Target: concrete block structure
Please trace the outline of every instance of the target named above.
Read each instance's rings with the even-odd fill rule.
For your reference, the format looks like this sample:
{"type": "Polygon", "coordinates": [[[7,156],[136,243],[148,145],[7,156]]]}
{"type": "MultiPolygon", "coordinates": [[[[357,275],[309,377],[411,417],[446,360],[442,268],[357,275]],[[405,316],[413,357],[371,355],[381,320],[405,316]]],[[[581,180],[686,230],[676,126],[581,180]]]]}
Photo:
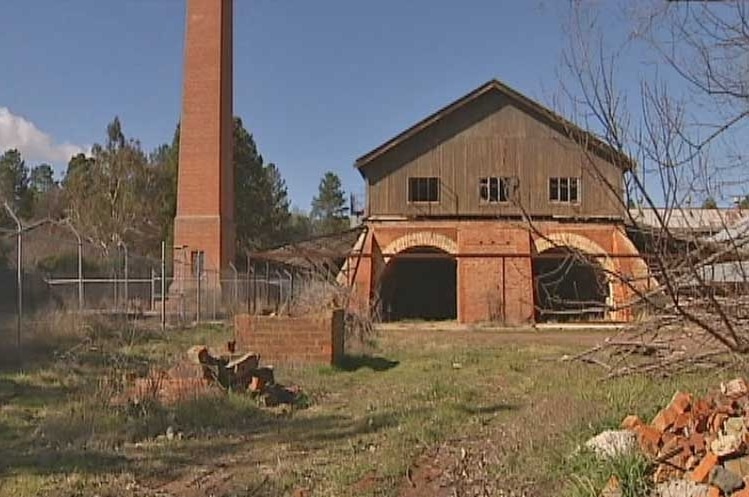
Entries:
{"type": "Polygon", "coordinates": [[[350,283],[354,289],[353,305],[366,312],[373,312],[386,321],[404,319],[455,319],[463,323],[496,322],[518,324],[545,321],[625,321],[634,317],[628,302],[651,283],[646,264],[624,231],[626,204],[623,199],[623,175],[631,166],[630,160],[589,133],[495,79],[430,116],[357,160],[355,165],[367,183],[366,233],[361,243],[361,256],[348,262],[350,283]]]}
{"type": "Polygon", "coordinates": [[[187,0],[183,102],[180,130],[180,141],[177,210],[174,226],[174,246],[175,276],[179,281],[190,281],[199,271],[208,273],[210,283],[217,284],[216,276],[234,260],[235,243],[234,204],[232,84],[232,18],[233,0],[187,0]]]}

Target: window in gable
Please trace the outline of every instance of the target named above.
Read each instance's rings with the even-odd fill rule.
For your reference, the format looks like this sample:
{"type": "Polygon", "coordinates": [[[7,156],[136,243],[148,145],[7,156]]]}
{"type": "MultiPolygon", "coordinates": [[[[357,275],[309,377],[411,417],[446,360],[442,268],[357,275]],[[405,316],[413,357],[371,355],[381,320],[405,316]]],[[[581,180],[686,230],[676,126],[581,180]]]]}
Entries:
{"type": "Polygon", "coordinates": [[[408,202],[439,202],[440,194],[440,189],[439,178],[435,177],[410,177],[408,180],[408,202]]]}
{"type": "Polygon", "coordinates": [[[549,179],[549,199],[551,202],[566,203],[579,203],[580,199],[580,178],[574,177],[553,177],[549,179]]]}
{"type": "Polygon", "coordinates": [[[517,182],[517,178],[513,177],[484,177],[480,178],[479,189],[479,198],[482,203],[494,203],[507,202],[510,200],[512,192],[517,182]]]}

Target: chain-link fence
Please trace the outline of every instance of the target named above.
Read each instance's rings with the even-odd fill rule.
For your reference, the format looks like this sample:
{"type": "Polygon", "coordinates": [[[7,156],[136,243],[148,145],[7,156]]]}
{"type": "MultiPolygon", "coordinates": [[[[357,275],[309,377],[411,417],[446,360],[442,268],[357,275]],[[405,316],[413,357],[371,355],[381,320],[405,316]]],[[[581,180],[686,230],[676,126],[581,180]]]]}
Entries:
{"type": "Polygon", "coordinates": [[[108,247],[100,247],[82,238],[72,224],[48,221],[28,226],[18,224],[17,230],[4,230],[0,235],[6,267],[0,267],[0,336],[6,344],[11,339],[22,341],[24,324],[39,320],[56,310],[157,320],[163,325],[186,325],[197,322],[231,320],[237,312],[267,314],[287,312],[294,297],[320,282],[320,278],[335,278],[336,274],[321,275],[312,268],[304,268],[276,260],[248,257],[243,267],[230,266],[230,270],[219,272],[180,262],[180,257],[173,258],[173,248],[163,243],[159,254],[138,254],[123,243],[108,247]]]}

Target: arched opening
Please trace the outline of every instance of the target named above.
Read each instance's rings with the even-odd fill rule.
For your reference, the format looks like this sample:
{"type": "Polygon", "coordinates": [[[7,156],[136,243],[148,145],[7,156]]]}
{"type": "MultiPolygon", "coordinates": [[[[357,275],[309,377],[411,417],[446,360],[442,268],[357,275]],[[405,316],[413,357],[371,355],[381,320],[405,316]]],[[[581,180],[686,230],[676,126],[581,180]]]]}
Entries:
{"type": "Polygon", "coordinates": [[[393,257],[386,266],[382,278],[380,289],[380,309],[382,321],[396,321],[410,319],[437,320],[452,320],[457,318],[457,265],[454,258],[446,256],[446,252],[433,247],[420,246],[406,249],[398,254],[418,255],[414,257],[393,257]],[[429,257],[429,254],[440,254],[440,257],[429,257]]]}
{"type": "Polygon", "coordinates": [[[535,322],[545,322],[552,321],[561,322],[599,320],[605,318],[610,294],[609,282],[605,271],[596,261],[566,247],[552,247],[542,252],[533,259],[532,266],[534,282],[535,322]]]}

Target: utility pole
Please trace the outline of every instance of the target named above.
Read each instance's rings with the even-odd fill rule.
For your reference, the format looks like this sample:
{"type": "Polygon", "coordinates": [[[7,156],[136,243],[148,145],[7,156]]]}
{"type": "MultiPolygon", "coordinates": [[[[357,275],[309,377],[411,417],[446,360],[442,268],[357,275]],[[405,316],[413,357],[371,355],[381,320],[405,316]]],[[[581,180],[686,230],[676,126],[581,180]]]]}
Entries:
{"type": "Polygon", "coordinates": [[[127,246],[124,242],[120,240],[118,245],[122,247],[124,251],[124,303],[125,315],[127,316],[129,304],[128,289],[128,278],[129,280],[128,271],[128,250],[127,246]]]}

